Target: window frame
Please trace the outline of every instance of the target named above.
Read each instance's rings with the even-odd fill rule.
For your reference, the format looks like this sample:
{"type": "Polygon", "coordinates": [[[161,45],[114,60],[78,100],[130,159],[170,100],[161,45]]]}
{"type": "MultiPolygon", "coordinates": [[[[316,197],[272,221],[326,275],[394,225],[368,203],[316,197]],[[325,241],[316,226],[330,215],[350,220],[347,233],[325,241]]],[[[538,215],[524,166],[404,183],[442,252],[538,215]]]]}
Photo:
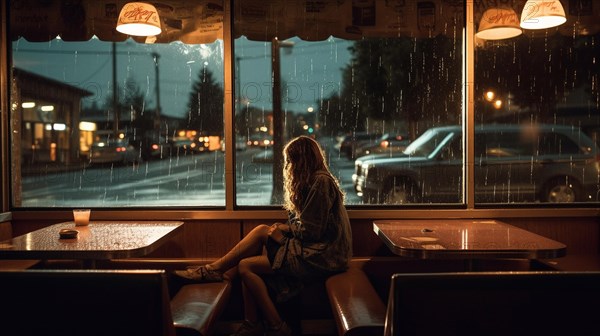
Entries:
{"type": "MultiPolygon", "coordinates": [[[[351,220],[368,220],[390,218],[467,218],[566,217],[587,217],[600,215],[600,207],[596,204],[574,206],[555,204],[530,206],[529,204],[519,205],[474,205],[474,183],[464,183],[463,188],[465,203],[457,206],[419,205],[409,207],[375,206],[370,207],[349,205],[348,209],[351,220]]],[[[235,151],[225,151],[225,209],[195,209],[175,210],[168,207],[154,209],[138,208],[120,210],[112,208],[102,208],[94,210],[98,219],[170,219],[174,218],[191,219],[283,219],[287,217],[285,211],[278,206],[265,207],[235,206],[235,151]]],[[[0,15],[2,19],[0,26],[0,94],[1,105],[0,152],[2,156],[0,201],[3,215],[14,220],[23,219],[59,219],[70,218],[70,211],[63,209],[10,209],[10,171],[12,162],[9,142],[10,110],[8,75],[10,71],[10,41],[6,38],[8,34],[7,19],[8,4],[4,0],[0,6],[0,15]]],[[[475,123],[474,106],[474,29],[474,2],[465,0],[465,21],[463,53],[463,109],[462,114],[464,159],[463,181],[474,181],[474,160],[468,159],[474,157],[474,128],[475,123]]],[[[224,0],[223,36],[224,48],[224,130],[226,148],[234,148],[235,72],[233,22],[233,0],[224,0]]]]}

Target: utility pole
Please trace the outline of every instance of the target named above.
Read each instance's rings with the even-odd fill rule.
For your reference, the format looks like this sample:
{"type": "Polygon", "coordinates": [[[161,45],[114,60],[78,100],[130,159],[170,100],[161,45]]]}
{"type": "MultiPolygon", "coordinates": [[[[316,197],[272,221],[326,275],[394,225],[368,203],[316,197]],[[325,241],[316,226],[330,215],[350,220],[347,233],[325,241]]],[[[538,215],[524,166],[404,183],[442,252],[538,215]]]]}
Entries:
{"type": "Polygon", "coordinates": [[[160,54],[154,52],[151,54],[154,60],[155,68],[155,79],[156,101],[156,109],[154,123],[154,128],[156,132],[160,135],[161,110],[160,95],[160,91],[159,82],[160,84],[159,75],[159,62],[160,54]]]}
{"type": "Polygon", "coordinates": [[[283,117],[281,97],[282,93],[281,88],[280,50],[281,47],[289,48],[293,47],[294,42],[280,41],[276,38],[273,38],[271,51],[272,71],[272,77],[273,83],[272,87],[273,117],[273,143],[272,147],[273,153],[273,184],[271,200],[271,204],[283,204],[283,148],[284,134],[283,117]]]}
{"type": "Polygon", "coordinates": [[[112,63],[113,97],[113,114],[114,112],[113,119],[113,135],[115,140],[118,139],[119,130],[120,114],[120,110],[118,98],[117,75],[117,70],[116,43],[112,41],[112,63]]]}

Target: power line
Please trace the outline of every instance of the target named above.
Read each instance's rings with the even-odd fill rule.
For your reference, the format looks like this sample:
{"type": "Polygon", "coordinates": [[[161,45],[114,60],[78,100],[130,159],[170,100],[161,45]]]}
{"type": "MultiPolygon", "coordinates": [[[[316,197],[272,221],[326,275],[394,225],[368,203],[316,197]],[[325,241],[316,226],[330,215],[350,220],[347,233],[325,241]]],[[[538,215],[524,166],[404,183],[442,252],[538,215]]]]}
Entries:
{"type": "Polygon", "coordinates": [[[84,83],[91,79],[101,71],[108,63],[110,59],[108,58],[107,58],[104,63],[100,65],[98,69],[88,76],[88,77],[81,81],[82,82],[84,83]]]}

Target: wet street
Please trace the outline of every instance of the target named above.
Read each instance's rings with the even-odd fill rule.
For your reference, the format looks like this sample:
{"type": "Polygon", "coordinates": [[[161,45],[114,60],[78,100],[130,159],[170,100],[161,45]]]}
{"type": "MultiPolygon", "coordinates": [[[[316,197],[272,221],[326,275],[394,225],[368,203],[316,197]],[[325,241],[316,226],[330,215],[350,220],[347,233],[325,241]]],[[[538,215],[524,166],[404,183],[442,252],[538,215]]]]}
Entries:
{"type": "MultiPolygon", "coordinates": [[[[131,207],[157,206],[208,207],[225,205],[224,160],[224,153],[220,151],[205,153],[181,155],[143,162],[137,165],[123,165],[105,164],[101,166],[61,172],[40,172],[23,177],[21,193],[24,207],[32,206],[43,207],[131,207]]],[[[250,148],[236,152],[236,197],[238,205],[270,205],[272,186],[272,165],[268,162],[253,162],[252,158],[266,150],[261,148],[250,148]]],[[[353,162],[339,155],[333,147],[334,139],[325,139],[321,141],[329,161],[332,172],[339,177],[342,187],[346,192],[347,204],[356,204],[360,202],[353,189],[351,178],[353,162]]]]}

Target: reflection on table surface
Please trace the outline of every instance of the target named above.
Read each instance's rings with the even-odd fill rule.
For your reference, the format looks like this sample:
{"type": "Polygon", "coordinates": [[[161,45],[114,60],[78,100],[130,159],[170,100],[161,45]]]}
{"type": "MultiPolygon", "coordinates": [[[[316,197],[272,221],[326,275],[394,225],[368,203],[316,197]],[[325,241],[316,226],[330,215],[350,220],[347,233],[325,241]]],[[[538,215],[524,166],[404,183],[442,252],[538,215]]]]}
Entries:
{"type": "Polygon", "coordinates": [[[153,251],[181,227],[184,222],[174,221],[92,221],[88,226],[77,226],[71,221],[53,225],[4,241],[0,243],[0,256],[7,258],[31,258],[48,259],[52,258],[61,259],[68,258],[79,259],[102,259],[136,257],[145,255],[153,251]],[[59,232],[63,229],[74,229],[78,231],[77,237],[72,239],[60,239],[59,232]]]}
{"type": "Polygon", "coordinates": [[[566,253],[566,245],[520,228],[495,220],[457,219],[431,219],[425,220],[420,219],[416,220],[378,220],[373,222],[373,230],[394,253],[402,256],[420,258],[514,258],[537,259],[563,257],[566,253]]]}

